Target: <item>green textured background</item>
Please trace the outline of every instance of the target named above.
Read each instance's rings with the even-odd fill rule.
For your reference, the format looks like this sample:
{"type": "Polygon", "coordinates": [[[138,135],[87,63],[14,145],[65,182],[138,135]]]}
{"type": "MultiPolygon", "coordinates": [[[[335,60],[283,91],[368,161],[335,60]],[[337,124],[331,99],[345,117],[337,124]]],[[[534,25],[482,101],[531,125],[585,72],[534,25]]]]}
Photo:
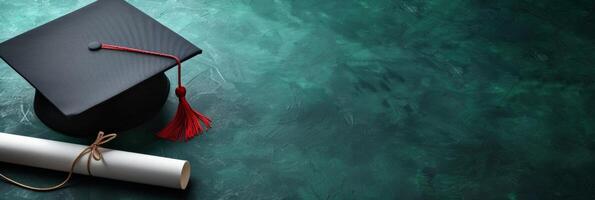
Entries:
{"type": "MultiPolygon", "coordinates": [[[[595,78],[595,5],[593,1],[525,0],[494,1],[484,0],[379,0],[368,1],[263,0],[167,0],[134,0],[129,2],[204,49],[204,54],[187,61],[183,79],[187,84],[192,104],[214,119],[215,127],[206,134],[187,143],[175,143],[154,139],[155,128],[147,125],[125,133],[108,147],[188,160],[192,163],[192,180],[186,192],[77,175],[66,189],[45,193],[31,192],[0,182],[0,197],[7,199],[55,198],[60,199],[99,199],[112,198],[135,199],[169,198],[230,199],[589,199],[595,199],[595,78]]],[[[49,130],[32,114],[33,89],[6,64],[0,62],[0,131],[78,143],[89,143],[86,139],[71,138],[49,130]]],[[[90,0],[71,1],[61,0],[14,1],[0,0],[0,41],[6,40],[88,4],[90,0]]],[[[0,171],[21,180],[37,184],[51,184],[60,180],[64,173],[1,164],[0,171]]],[[[153,121],[164,121],[174,112],[177,101],[172,93],[164,110],[164,116],[153,121]]]]}

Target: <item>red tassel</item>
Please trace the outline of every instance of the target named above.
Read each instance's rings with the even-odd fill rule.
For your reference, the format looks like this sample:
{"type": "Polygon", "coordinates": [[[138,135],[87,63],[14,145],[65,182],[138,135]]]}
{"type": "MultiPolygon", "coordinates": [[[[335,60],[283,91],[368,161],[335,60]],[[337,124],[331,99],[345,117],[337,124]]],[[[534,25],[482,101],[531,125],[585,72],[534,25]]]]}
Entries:
{"type": "Polygon", "coordinates": [[[185,97],[186,90],[183,86],[179,86],[175,91],[175,92],[179,99],[179,103],[177,111],[173,120],[168,123],[166,127],[157,134],[158,137],[174,141],[178,141],[182,140],[187,141],[191,139],[195,136],[201,134],[205,130],[211,127],[211,119],[196,111],[191,108],[185,97]],[[206,127],[204,130],[200,123],[200,122],[204,123],[206,127]]]}
{"type": "Polygon", "coordinates": [[[183,140],[187,141],[200,134],[207,129],[211,127],[211,119],[192,109],[185,97],[186,91],[181,82],[181,60],[176,56],[169,54],[121,46],[109,44],[104,44],[97,42],[93,42],[88,45],[90,50],[106,49],[139,53],[170,58],[175,60],[178,66],[177,68],[178,74],[177,80],[178,86],[175,91],[175,92],[179,99],[179,103],[177,111],[173,120],[168,123],[165,128],[160,131],[157,135],[158,137],[170,140],[177,141],[183,140]],[[204,123],[206,127],[204,130],[200,122],[204,123]]]}

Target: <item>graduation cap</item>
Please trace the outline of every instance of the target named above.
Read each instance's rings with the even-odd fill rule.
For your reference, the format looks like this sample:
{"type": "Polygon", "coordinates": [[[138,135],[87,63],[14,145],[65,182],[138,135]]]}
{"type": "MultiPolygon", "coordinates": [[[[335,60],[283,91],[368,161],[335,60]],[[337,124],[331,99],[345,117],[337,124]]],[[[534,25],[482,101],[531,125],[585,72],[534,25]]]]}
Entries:
{"type": "Polygon", "coordinates": [[[192,109],[184,97],[187,90],[182,86],[180,75],[182,62],[202,52],[199,48],[131,5],[121,0],[100,0],[78,10],[8,40],[0,44],[0,57],[36,89],[34,104],[35,113],[42,122],[56,131],[78,136],[93,135],[100,131],[122,131],[135,127],[152,118],[161,110],[169,94],[169,81],[163,72],[177,65],[178,74],[176,92],[180,103],[174,119],[156,136],[172,140],[189,139],[203,131],[202,123],[210,128],[210,119],[192,109]]]}

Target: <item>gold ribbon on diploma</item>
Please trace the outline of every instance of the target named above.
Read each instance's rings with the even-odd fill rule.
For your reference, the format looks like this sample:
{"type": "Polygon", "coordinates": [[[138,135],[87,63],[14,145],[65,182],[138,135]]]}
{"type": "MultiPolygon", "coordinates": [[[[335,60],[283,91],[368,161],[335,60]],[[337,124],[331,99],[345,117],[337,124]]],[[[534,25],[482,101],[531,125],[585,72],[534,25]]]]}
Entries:
{"type": "Polygon", "coordinates": [[[98,161],[102,160],[103,158],[101,151],[99,149],[100,145],[104,144],[116,138],[117,134],[113,133],[105,135],[100,131],[97,136],[96,140],[90,145],[81,151],[72,163],[68,175],[65,180],[58,184],[53,186],[47,187],[35,187],[24,184],[11,179],[4,175],[0,173],[0,177],[13,184],[27,189],[38,191],[49,191],[54,190],[60,188],[66,184],[71,178],[76,164],[84,155],[88,154],[87,165],[87,173],[92,176],[90,168],[91,159],[98,161]]]}

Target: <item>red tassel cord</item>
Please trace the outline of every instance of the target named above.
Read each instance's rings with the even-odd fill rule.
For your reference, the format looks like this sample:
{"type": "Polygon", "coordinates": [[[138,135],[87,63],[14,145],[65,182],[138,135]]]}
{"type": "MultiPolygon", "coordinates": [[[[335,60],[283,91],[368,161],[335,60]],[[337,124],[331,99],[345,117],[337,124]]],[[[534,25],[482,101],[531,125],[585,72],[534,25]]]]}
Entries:
{"type": "Polygon", "coordinates": [[[196,111],[190,106],[185,97],[186,91],[181,82],[181,60],[176,56],[169,54],[138,49],[114,45],[108,44],[100,44],[100,49],[105,49],[132,52],[152,55],[170,58],[175,60],[178,66],[178,86],[175,91],[176,95],[179,99],[179,104],[175,116],[157,135],[158,137],[174,141],[178,141],[182,140],[187,141],[211,127],[211,119],[204,115],[196,111]],[[202,128],[201,121],[207,128],[202,128]]]}

